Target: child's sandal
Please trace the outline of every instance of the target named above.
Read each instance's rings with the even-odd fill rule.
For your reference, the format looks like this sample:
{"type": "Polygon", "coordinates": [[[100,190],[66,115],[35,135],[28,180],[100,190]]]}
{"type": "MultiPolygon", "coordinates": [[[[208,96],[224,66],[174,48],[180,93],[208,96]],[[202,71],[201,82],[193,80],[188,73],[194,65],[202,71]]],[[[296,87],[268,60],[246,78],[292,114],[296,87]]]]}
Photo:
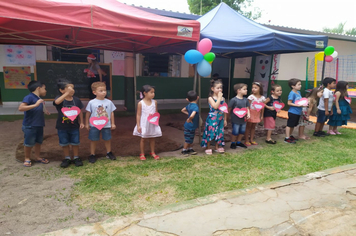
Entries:
{"type": "Polygon", "coordinates": [[[251,146],[251,144],[252,143],[248,142],[243,143],[246,145],[244,146],[251,146]]]}
{"type": "Polygon", "coordinates": [[[210,155],[212,155],[212,149],[206,149],[205,152],[205,154],[210,155]]]}
{"type": "Polygon", "coordinates": [[[250,145],[258,145],[258,143],[254,141],[250,143],[252,144],[250,145]]]}
{"type": "Polygon", "coordinates": [[[217,149],[218,152],[222,154],[222,153],[226,152],[225,151],[223,147],[221,147],[217,149]]]}
{"type": "Polygon", "coordinates": [[[151,156],[156,160],[158,160],[160,157],[154,153],[150,153],[151,156]]]}
{"type": "Polygon", "coordinates": [[[146,160],[145,155],[144,154],[140,154],[139,158],[141,159],[139,160],[146,160]]]}

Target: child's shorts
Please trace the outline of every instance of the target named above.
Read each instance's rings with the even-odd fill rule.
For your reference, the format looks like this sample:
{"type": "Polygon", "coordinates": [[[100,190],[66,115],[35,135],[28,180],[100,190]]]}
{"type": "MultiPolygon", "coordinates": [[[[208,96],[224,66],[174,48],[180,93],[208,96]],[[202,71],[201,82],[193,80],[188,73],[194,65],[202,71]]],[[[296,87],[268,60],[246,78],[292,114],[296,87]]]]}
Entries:
{"type": "Polygon", "coordinates": [[[232,123],[232,135],[236,136],[240,134],[245,134],[246,127],[246,123],[240,124],[236,124],[232,123]]]}
{"type": "Polygon", "coordinates": [[[250,109],[250,117],[247,121],[247,122],[254,123],[260,123],[261,121],[261,111],[253,110],[255,109],[250,109]]]}
{"type": "Polygon", "coordinates": [[[292,128],[298,126],[300,118],[300,115],[297,115],[293,113],[288,112],[288,114],[287,127],[291,127],[292,128]]]}
{"type": "Polygon", "coordinates": [[[75,146],[80,144],[80,140],[79,129],[74,129],[70,130],[57,130],[58,135],[59,139],[59,145],[62,146],[66,146],[70,145],[75,146]]]}
{"type": "Polygon", "coordinates": [[[24,133],[24,146],[28,147],[32,147],[35,146],[36,143],[42,144],[43,140],[43,127],[41,126],[22,126],[22,130],[24,133]]]}
{"type": "Polygon", "coordinates": [[[320,123],[325,123],[329,118],[330,117],[325,115],[325,111],[323,110],[318,109],[317,116],[317,122],[320,123]]]}
{"type": "Polygon", "coordinates": [[[106,141],[109,140],[111,140],[111,129],[109,128],[104,128],[100,130],[94,127],[90,127],[89,134],[89,139],[92,141],[96,141],[100,140],[100,133],[102,133],[102,139],[106,141]]]}
{"type": "Polygon", "coordinates": [[[264,128],[267,130],[274,130],[275,128],[275,121],[274,117],[264,117],[264,128]]]}
{"type": "Polygon", "coordinates": [[[193,130],[188,129],[184,129],[184,133],[185,143],[192,144],[194,140],[195,134],[195,129],[193,130]]]}

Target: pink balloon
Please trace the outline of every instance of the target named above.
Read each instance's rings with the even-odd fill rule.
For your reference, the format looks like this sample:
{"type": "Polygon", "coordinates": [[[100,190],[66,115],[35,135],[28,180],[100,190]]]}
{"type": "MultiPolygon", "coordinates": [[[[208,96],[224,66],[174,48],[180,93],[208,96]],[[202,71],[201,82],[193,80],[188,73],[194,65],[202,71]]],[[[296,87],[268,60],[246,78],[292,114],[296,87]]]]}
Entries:
{"type": "Polygon", "coordinates": [[[210,39],[206,38],[202,39],[198,44],[198,51],[204,55],[209,52],[212,48],[212,41],[210,39]]]}
{"type": "Polygon", "coordinates": [[[326,56],[325,59],[326,62],[332,62],[333,61],[333,57],[331,56],[326,56]]]}

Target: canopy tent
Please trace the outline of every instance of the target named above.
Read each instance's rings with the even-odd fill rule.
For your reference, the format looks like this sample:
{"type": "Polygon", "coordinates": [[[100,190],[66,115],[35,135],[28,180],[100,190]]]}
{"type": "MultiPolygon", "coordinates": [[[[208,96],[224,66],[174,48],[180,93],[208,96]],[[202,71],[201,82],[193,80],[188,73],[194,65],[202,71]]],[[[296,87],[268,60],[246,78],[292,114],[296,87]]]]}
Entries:
{"type": "Polygon", "coordinates": [[[12,0],[10,1],[0,1],[0,44],[16,44],[39,45],[47,45],[70,50],[81,48],[91,48],[131,52],[143,52],[146,50],[153,50],[162,46],[185,45],[183,44],[199,41],[199,22],[192,20],[182,20],[156,15],[121,3],[115,0],[12,0]]]}
{"type": "Polygon", "coordinates": [[[197,20],[201,23],[201,38],[209,38],[213,44],[212,52],[231,57],[244,57],[260,55],[266,55],[286,53],[306,52],[313,51],[322,51],[327,46],[328,38],[327,36],[297,34],[284,32],[268,28],[257,23],[243,16],[224,3],[220,3],[220,4],[197,20]]]}

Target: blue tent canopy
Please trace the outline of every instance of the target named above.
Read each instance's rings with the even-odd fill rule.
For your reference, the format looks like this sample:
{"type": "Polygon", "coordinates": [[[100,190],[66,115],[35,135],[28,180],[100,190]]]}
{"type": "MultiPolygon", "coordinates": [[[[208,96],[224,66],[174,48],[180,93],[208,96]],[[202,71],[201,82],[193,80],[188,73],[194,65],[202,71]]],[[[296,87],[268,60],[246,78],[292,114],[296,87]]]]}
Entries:
{"type": "Polygon", "coordinates": [[[209,38],[213,44],[212,52],[217,53],[231,57],[245,57],[259,55],[266,55],[286,53],[291,53],[315,51],[323,51],[328,42],[328,37],[320,35],[307,35],[290,33],[278,31],[261,25],[243,16],[224,3],[220,3],[220,4],[197,20],[201,23],[200,39],[209,38]]]}

